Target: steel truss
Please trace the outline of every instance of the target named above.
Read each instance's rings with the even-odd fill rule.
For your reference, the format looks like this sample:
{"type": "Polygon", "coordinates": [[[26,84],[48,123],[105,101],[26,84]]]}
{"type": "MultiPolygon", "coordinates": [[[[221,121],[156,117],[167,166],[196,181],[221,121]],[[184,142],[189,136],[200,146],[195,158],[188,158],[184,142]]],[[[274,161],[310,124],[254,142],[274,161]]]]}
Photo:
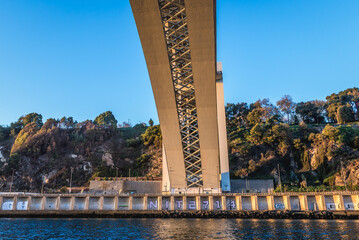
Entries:
{"type": "Polygon", "coordinates": [[[202,187],[203,183],[201,159],[197,112],[194,83],[192,70],[191,55],[186,14],[184,0],[158,0],[165,36],[170,64],[172,78],[175,94],[178,117],[185,165],[187,187],[202,187]]]}

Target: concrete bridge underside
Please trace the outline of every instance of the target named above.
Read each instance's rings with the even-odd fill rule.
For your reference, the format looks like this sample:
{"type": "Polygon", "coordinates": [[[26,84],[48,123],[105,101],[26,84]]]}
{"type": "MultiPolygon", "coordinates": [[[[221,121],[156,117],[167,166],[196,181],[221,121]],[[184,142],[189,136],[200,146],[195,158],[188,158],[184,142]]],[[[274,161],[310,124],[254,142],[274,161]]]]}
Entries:
{"type": "Polygon", "coordinates": [[[174,192],[196,192],[200,191],[217,192],[230,190],[227,147],[221,69],[217,69],[216,56],[216,9],[214,0],[130,0],[145,57],[157,108],[163,139],[164,160],[163,167],[163,190],[174,192]]]}

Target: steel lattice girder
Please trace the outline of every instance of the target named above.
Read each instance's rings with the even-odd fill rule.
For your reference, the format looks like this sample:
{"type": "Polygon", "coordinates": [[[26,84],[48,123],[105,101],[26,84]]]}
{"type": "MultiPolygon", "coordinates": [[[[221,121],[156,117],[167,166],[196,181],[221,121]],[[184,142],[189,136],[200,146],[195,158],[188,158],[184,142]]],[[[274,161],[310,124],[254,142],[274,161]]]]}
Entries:
{"type": "Polygon", "coordinates": [[[184,0],[158,0],[163,25],[171,71],[172,78],[175,94],[178,117],[185,165],[187,187],[203,187],[203,182],[200,145],[199,137],[195,91],[192,69],[190,45],[188,34],[188,28],[184,0]]]}

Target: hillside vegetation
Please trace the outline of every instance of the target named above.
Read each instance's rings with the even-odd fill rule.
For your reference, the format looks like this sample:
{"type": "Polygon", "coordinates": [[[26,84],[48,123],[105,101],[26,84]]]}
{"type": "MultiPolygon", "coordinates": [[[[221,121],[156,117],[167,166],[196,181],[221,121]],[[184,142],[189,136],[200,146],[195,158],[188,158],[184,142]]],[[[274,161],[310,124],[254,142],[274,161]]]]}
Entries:
{"type": "MultiPolygon", "coordinates": [[[[315,100],[306,102],[294,103],[287,94],[274,105],[267,99],[261,99],[252,104],[242,103],[228,103],[226,109],[229,153],[231,174],[231,178],[273,178],[278,185],[281,179],[283,189],[295,191],[345,189],[357,189],[359,185],[359,128],[356,121],[359,121],[359,88],[350,89],[329,95],[325,101],[315,100]]],[[[41,114],[31,113],[19,118],[9,126],[0,126],[0,191],[8,191],[13,174],[14,178],[13,190],[24,191],[40,191],[43,182],[45,191],[56,191],[69,185],[71,170],[73,170],[73,186],[86,186],[91,178],[98,177],[145,176],[149,178],[161,176],[162,166],[161,146],[162,140],[159,125],[154,125],[151,119],[148,124],[143,123],[132,126],[127,123],[119,124],[110,110],[93,119],[78,123],[71,116],[60,119],[48,119],[44,124],[41,114]]]]}

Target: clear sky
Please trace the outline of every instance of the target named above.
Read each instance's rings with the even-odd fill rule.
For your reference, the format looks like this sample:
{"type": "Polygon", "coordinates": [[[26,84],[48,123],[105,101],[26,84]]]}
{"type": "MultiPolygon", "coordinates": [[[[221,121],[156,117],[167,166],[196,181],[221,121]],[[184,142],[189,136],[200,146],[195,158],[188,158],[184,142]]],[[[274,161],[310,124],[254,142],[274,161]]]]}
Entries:
{"type": "MultiPolygon", "coordinates": [[[[0,0],[0,124],[5,125],[17,120],[20,116],[32,112],[42,113],[44,118],[70,116],[79,121],[93,119],[102,112],[111,110],[119,122],[131,120],[132,125],[141,121],[146,122],[151,118],[158,122],[152,91],[142,50],[134,20],[128,0],[0,0]]],[[[290,94],[296,102],[323,98],[332,93],[359,85],[359,0],[217,0],[217,44],[218,60],[223,62],[225,96],[226,102],[252,102],[268,96],[273,103],[285,94],[290,94]]]]}

